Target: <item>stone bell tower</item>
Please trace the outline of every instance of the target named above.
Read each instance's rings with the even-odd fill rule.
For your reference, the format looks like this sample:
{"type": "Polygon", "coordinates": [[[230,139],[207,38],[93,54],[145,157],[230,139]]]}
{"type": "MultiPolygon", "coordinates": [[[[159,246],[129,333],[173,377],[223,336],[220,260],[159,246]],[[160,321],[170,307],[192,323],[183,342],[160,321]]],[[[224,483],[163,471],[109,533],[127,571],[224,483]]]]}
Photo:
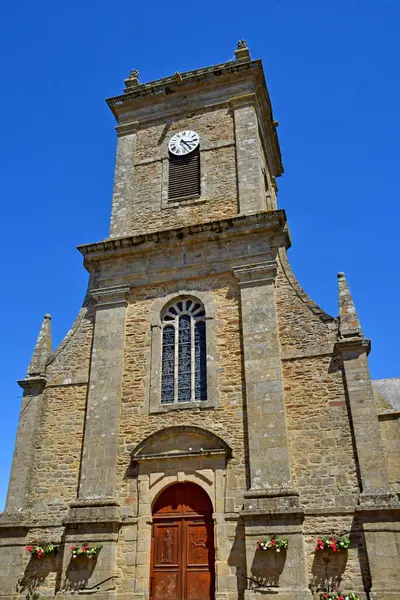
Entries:
{"type": "Polygon", "coordinates": [[[393,487],[399,484],[392,464],[388,475],[385,428],[380,428],[368,366],[369,341],[364,338],[344,274],[339,274],[339,317],[330,316],[312,302],[295,279],[286,256],[290,243],[285,211],[277,206],[277,179],[283,172],[279,143],[261,60],[252,60],[245,42],[239,41],[235,60],[141,84],[138,71],[131,71],[122,94],[106,100],[117,121],[117,156],[109,238],[78,247],[91,278],[83,306],[72,328],[56,350],[52,350],[49,314],[45,317],[27,375],[20,383],[24,393],[6,509],[0,520],[0,593],[7,598],[24,598],[35,592],[65,600],[73,593],[101,600],[258,600],[270,592],[284,600],[306,600],[328,588],[354,593],[359,600],[393,600],[400,597],[398,578],[400,504],[393,487]],[[314,551],[317,538],[346,531],[351,545],[339,556],[314,551]],[[269,536],[288,540],[282,553],[257,551],[257,541],[269,536]],[[74,559],[70,547],[102,546],[96,557],[74,559]],[[57,547],[41,560],[31,559],[24,546],[57,547]]]}

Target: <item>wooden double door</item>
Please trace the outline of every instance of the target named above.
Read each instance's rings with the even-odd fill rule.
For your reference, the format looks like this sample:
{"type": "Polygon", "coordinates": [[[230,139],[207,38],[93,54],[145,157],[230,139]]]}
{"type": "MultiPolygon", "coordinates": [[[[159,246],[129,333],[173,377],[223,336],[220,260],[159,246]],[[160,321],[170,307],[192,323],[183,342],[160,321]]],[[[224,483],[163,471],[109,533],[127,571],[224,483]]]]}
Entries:
{"type": "Polygon", "coordinates": [[[153,525],[152,540],[150,593],[152,600],[214,600],[214,540],[211,502],[205,491],[197,485],[190,483],[178,483],[166,489],[156,501],[153,511],[153,525]]]}

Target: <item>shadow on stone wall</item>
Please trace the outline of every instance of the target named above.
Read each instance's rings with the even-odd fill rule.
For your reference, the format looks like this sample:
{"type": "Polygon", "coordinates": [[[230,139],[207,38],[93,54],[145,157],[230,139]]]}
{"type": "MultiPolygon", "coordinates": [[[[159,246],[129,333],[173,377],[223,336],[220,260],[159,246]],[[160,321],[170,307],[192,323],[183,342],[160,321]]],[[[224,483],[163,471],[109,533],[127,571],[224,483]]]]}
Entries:
{"type": "Polygon", "coordinates": [[[251,572],[249,580],[249,585],[250,589],[254,589],[275,587],[279,587],[279,579],[283,571],[286,559],[286,551],[284,550],[278,552],[271,550],[265,551],[256,551],[253,560],[251,567],[251,572]]]}
{"type": "Polygon", "coordinates": [[[69,591],[74,592],[86,588],[88,582],[93,573],[96,563],[96,558],[82,557],[71,558],[66,571],[65,580],[63,586],[63,591],[69,591]]]}
{"type": "MultiPolygon", "coordinates": [[[[25,569],[23,576],[18,580],[16,588],[17,593],[21,594],[25,593],[27,598],[30,598],[40,587],[46,588],[46,580],[51,573],[56,573],[56,583],[55,588],[60,579],[62,566],[62,556],[57,554],[51,557],[49,556],[39,559],[31,557],[25,569]]],[[[54,590],[54,583],[52,583],[52,587],[54,590]]]]}
{"type": "MultiPolygon", "coordinates": [[[[331,550],[325,551],[315,551],[311,570],[312,576],[309,587],[313,592],[320,591],[334,591],[341,589],[345,591],[359,585],[358,581],[352,581],[351,568],[351,563],[348,573],[345,572],[348,565],[348,551],[344,550],[335,553],[331,550]]],[[[368,559],[362,527],[358,519],[354,517],[350,532],[351,548],[351,552],[357,551],[363,587],[365,591],[369,591],[371,587],[371,579],[368,559]]]]}
{"type": "Polygon", "coordinates": [[[331,550],[324,550],[320,551],[315,551],[314,558],[311,570],[312,576],[310,584],[310,590],[317,591],[328,589],[331,591],[339,590],[340,586],[344,572],[345,572],[348,558],[348,553],[346,549],[339,552],[334,552],[331,550]]]}
{"type": "Polygon", "coordinates": [[[228,566],[235,568],[236,574],[238,600],[243,600],[245,591],[247,587],[246,572],[246,563],[245,556],[246,552],[245,547],[244,526],[242,521],[240,518],[237,524],[235,538],[228,559],[228,566]]]}

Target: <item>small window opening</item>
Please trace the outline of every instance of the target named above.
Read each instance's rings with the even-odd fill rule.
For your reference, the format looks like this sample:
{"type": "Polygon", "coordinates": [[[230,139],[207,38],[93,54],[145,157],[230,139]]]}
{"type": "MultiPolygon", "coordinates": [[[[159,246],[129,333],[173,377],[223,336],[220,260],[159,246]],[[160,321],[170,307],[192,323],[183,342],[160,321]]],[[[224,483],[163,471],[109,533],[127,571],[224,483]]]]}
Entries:
{"type": "Polygon", "coordinates": [[[198,148],[189,154],[184,156],[169,155],[169,168],[168,197],[169,200],[182,199],[200,195],[200,152],[198,148]]]}

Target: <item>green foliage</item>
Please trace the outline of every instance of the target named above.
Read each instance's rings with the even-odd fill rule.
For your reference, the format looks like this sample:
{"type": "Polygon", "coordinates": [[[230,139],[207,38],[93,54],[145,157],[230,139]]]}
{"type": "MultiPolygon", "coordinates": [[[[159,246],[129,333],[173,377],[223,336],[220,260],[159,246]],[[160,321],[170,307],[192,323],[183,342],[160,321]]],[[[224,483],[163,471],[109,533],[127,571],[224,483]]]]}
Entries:
{"type": "Polygon", "coordinates": [[[28,544],[25,549],[35,558],[40,559],[47,556],[51,556],[55,555],[58,549],[58,545],[52,544],[54,543],[47,544],[39,542],[35,542],[32,544],[28,544]]]}
{"type": "Polygon", "coordinates": [[[333,535],[328,536],[322,536],[317,540],[316,551],[331,549],[335,552],[339,552],[341,550],[347,550],[350,546],[351,542],[348,536],[344,534],[333,535]]]}
{"type": "Polygon", "coordinates": [[[89,558],[97,557],[103,545],[99,545],[89,546],[88,544],[84,544],[80,546],[75,545],[71,547],[72,558],[82,557],[83,556],[89,558]]]}
{"type": "Polygon", "coordinates": [[[258,541],[256,549],[259,550],[272,550],[278,552],[282,550],[286,550],[288,547],[288,541],[286,538],[282,538],[278,536],[273,535],[273,536],[258,541]]]}

